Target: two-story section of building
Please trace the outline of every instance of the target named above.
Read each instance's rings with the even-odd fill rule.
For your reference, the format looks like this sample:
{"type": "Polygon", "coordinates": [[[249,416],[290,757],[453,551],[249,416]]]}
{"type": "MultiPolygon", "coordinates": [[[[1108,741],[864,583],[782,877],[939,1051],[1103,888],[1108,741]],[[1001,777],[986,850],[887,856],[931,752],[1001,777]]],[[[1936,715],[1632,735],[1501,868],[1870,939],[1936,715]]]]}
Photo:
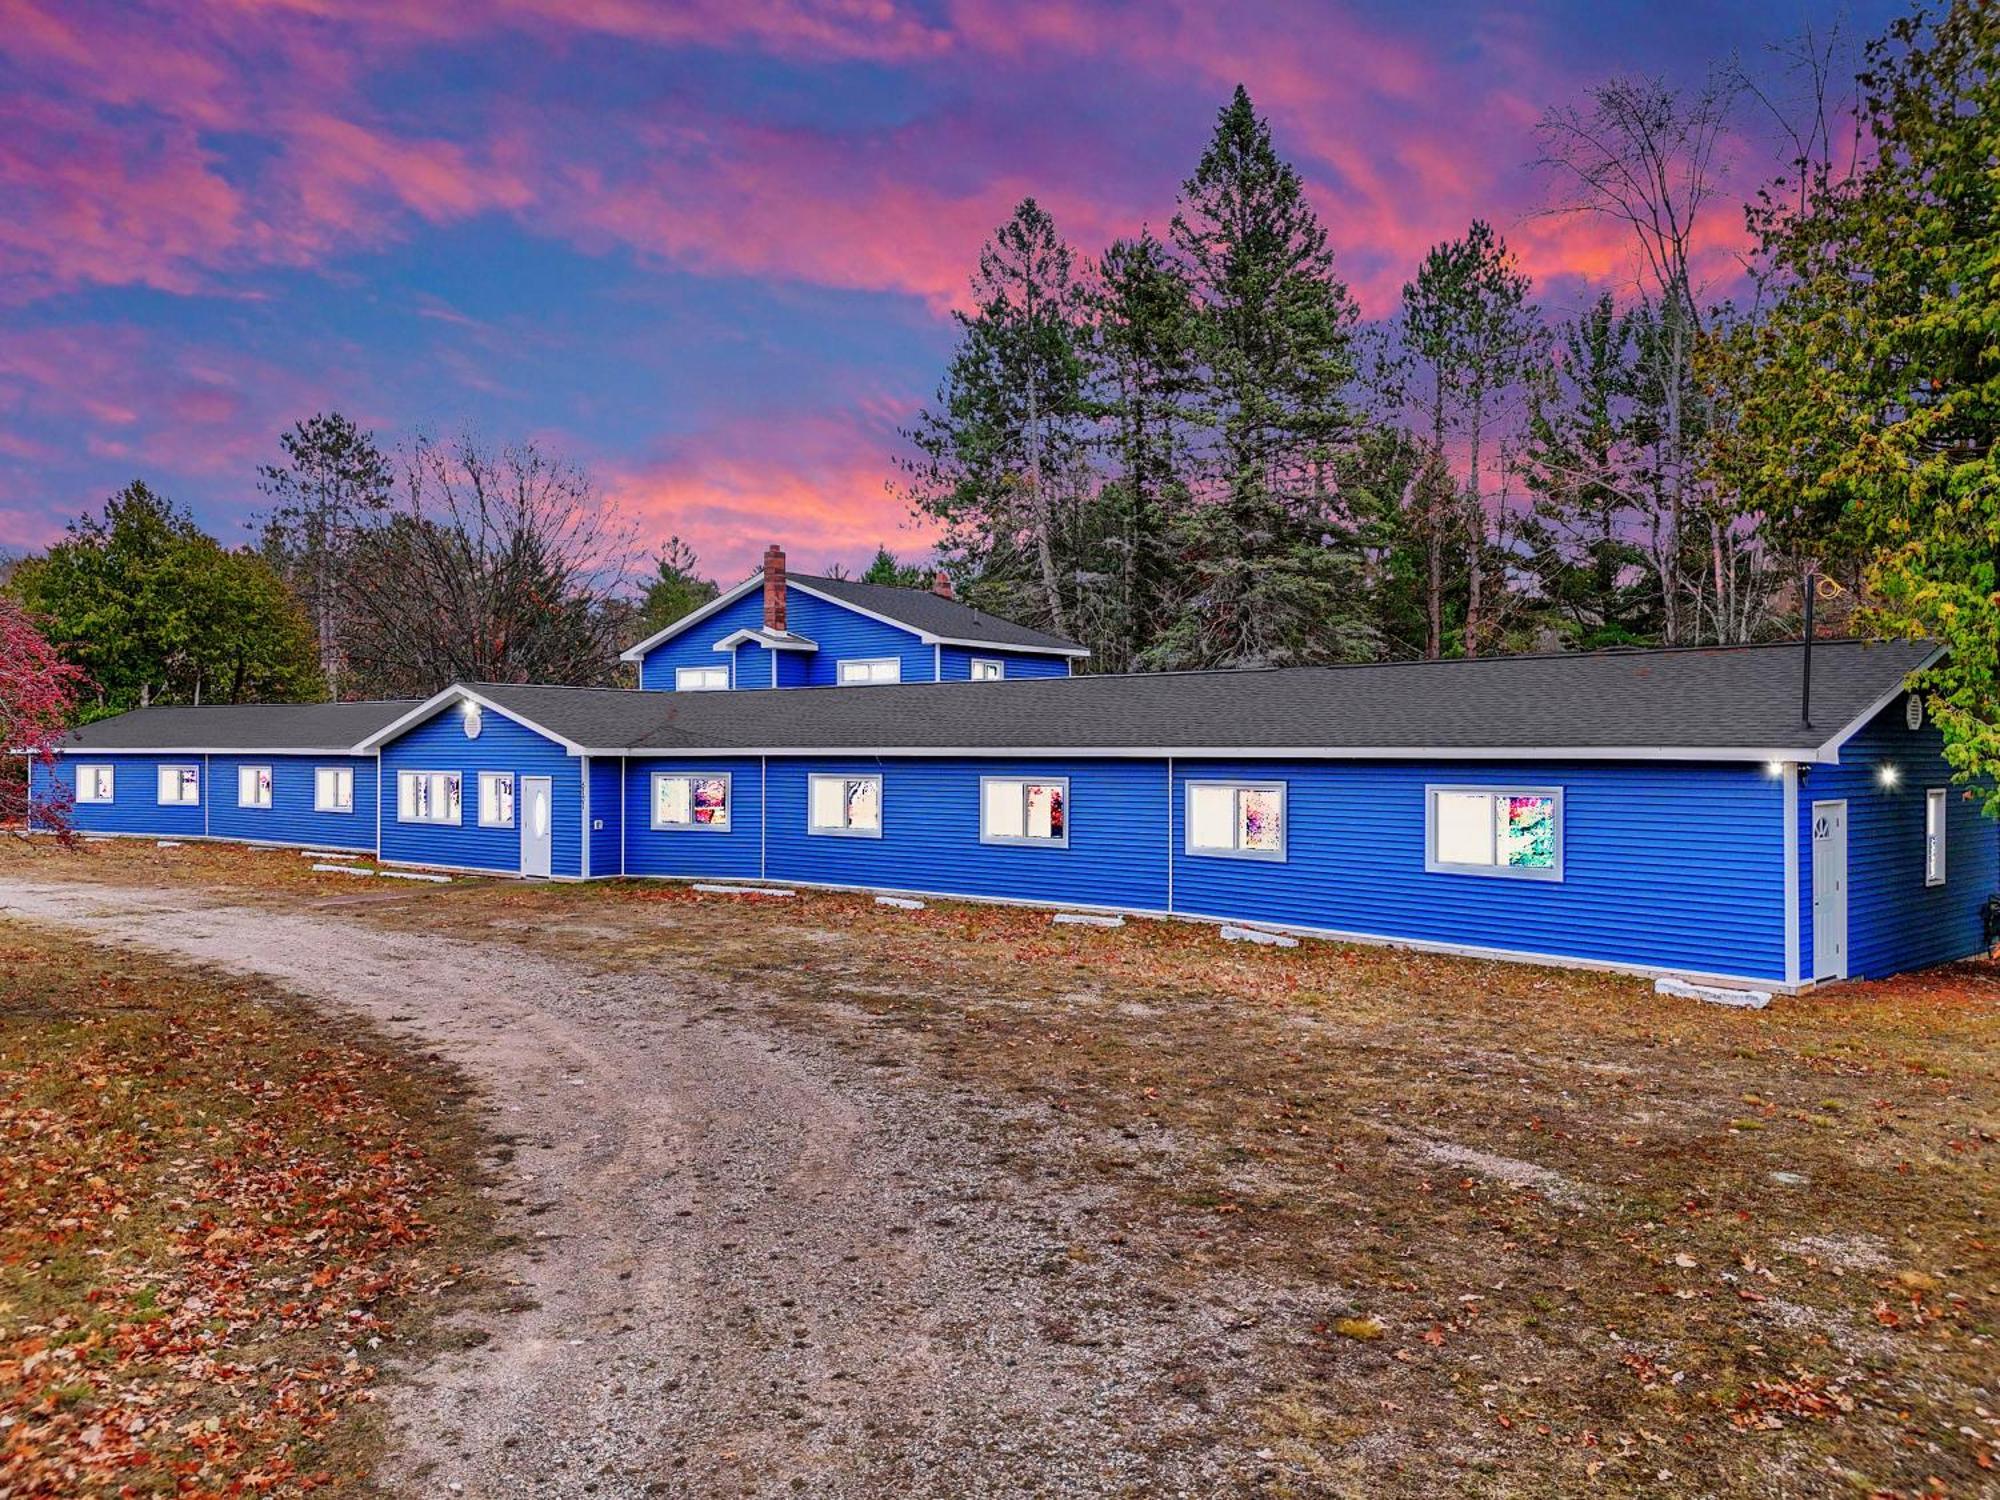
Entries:
{"type": "Polygon", "coordinates": [[[1089,651],[1077,643],[982,612],[953,597],[943,574],[929,591],[787,572],[783,550],[768,546],[760,572],[624,652],[621,660],[637,664],[641,689],[691,691],[1025,679],[1068,676],[1089,651]]]}

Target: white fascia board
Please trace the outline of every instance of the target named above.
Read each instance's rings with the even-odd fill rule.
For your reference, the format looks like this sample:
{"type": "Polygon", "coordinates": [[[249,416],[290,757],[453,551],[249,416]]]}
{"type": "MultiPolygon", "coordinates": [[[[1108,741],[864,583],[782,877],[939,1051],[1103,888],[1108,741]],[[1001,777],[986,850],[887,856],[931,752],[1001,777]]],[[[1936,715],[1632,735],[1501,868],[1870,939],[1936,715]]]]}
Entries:
{"type": "Polygon", "coordinates": [[[672,623],[621,653],[618,660],[636,663],[656,647],[737,600],[754,587],[762,584],[761,571],[736,586],[726,591],[706,605],[672,623]]]}
{"type": "Polygon", "coordinates": [[[1673,762],[1755,764],[1812,762],[1815,752],[1800,748],[1691,747],[1687,748],[1563,747],[1486,748],[1444,747],[1325,747],[1131,746],[1127,747],[895,746],[769,747],[627,745],[623,747],[591,748],[581,753],[660,759],[691,757],[844,757],[1033,759],[1138,759],[1303,760],[1520,761],[1543,760],[1673,762]]]}
{"type": "Polygon", "coordinates": [[[1079,647],[1053,647],[1009,644],[997,641],[940,636],[922,629],[907,622],[812,588],[795,580],[788,580],[788,586],[834,606],[856,613],[915,637],[923,644],[945,644],[1029,653],[1065,656],[1089,656],[1089,650],[1079,647]]]}
{"type": "MultiPolygon", "coordinates": [[[[1906,676],[1828,740],[1818,747],[1811,758],[1814,764],[1839,764],[1841,747],[1900,696],[1910,691],[1906,676]]],[[[1947,654],[1946,647],[1939,645],[1907,675],[1912,676],[1933,666],[1947,654]]]]}
{"type": "Polygon", "coordinates": [[[711,650],[726,651],[746,642],[756,643],[771,649],[815,652],[819,649],[817,643],[803,637],[777,637],[761,629],[741,628],[713,643],[711,650]]]}
{"type": "Polygon", "coordinates": [[[576,742],[518,712],[493,701],[466,686],[453,684],[360,743],[354,753],[375,752],[408,729],[426,721],[445,709],[464,702],[471,702],[560,745],[572,756],[594,753],[619,753],[588,751],[576,742]]]}

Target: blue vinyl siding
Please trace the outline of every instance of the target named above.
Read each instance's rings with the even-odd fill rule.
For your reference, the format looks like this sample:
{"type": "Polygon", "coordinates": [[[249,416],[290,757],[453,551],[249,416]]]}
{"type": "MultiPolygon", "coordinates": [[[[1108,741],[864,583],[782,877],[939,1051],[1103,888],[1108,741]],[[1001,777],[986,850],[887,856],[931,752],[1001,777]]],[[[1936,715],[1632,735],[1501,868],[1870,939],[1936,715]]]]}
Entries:
{"type": "Polygon", "coordinates": [[[1848,813],[1849,978],[1878,978],[1918,967],[1963,958],[1982,951],[1981,905],[2000,885],[2000,828],[1980,811],[1978,798],[1952,782],[1939,733],[1930,723],[1914,733],[1906,727],[1904,700],[1900,697],[1841,748],[1839,764],[1804,767],[1799,790],[1801,977],[1813,979],[1812,802],[1845,799],[1848,813]],[[1935,787],[1947,790],[1946,881],[1941,887],[1924,884],[1925,792],[1935,787]],[[1880,770],[1893,765],[1899,774],[1894,788],[1881,785],[1880,770]]]}
{"type": "Polygon", "coordinates": [[[552,872],[559,876],[579,876],[582,856],[582,780],[579,759],[569,756],[560,745],[490,710],[485,712],[479,739],[466,739],[461,714],[447,708],[381,748],[381,857],[386,860],[501,873],[520,872],[520,817],[526,813],[518,778],[530,775],[549,776],[552,786],[552,872]],[[397,773],[404,770],[457,771],[462,775],[462,821],[459,825],[397,822],[397,773]],[[516,827],[479,828],[477,772],[506,771],[516,775],[516,827]]]}
{"type": "MultiPolygon", "coordinates": [[[[902,682],[934,681],[938,649],[924,643],[916,632],[889,625],[792,587],[787,592],[787,629],[817,643],[817,652],[771,652],[755,645],[736,648],[739,688],[771,686],[771,656],[778,656],[779,686],[835,685],[840,659],[896,657],[901,661],[902,682]]],[[[740,629],[760,629],[764,618],[762,589],[755,589],[650,651],[641,662],[640,686],[654,690],[673,690],[677,667],[728,664],[732,653],[714,651],[713,643],[740,629]]]]}
{"type": "Polygon", "coordinates": [[[1174,803],[1175,911],[1368,935],[1745,977],[1784,978],[1782,786],[1759,767],[1587,763],[1177,762],[1174,803]],[[1564,811],[1562,881],[1536,881],[1425,871],[1425,786],[1562,787],[1564,811]],[[1271,863],[1184,853],[1185,783],[1190,779],[1283,780],[1287,786],[1287,859],[1271,863]]]}
{"type": "Polygon", "coordinates": [[[209,833],[216,838],[372,852],[375,846],[375,761],[373,757],[276,755],[266,754],[213,755],[209,769],[215,798],[209,812],[209,833]],[[352,813],[316,812],[314,808],[316,769],[335,766],[353,770],[354,793],[352,813]],[[272,806],[267,809],[238,807],[238,769],[243,766],[269,766],[272,770],[272,806]]]}
{"type": "Polygon", "coordinates": [[[633,759],[628,760],[623,805],[626,820],[626,873],[637,876],[755,879],[760,872],[760,761],[754,757],[633,759]],[[703,829],[654,830],[651,823],[652,774],[657,773],[699,776],[728,775],[730,779],[730,825],[726,832],[703,829]]]}
{"type": "Polygon", "coordinates": [[[674,690],[676,669],[683,666],[728,666],[732,653],[715,651],[712,644],[739,629],[756,629],[762,626],[762,589],[752,589],[732,604],[698,622],[648,652],[640,663],[640,687],[653,690],[674,690]]]}
{"type": "Polygon", "coordinates": [[[590,864],[588,874],[594,877],[608,877],[622,874],[622,838],[623,810],[621,792],[621,761],[614,757],[596,757],[589,761],[590,864]]]}
{"type": "MultiPolygon", "coordinates": [[[[53,773],[56,783],[74,795],[76,764],[108,764],[114,766],[112,803],[74,803],[71,825],[81,833],[135,834],[169,838],[193,838],[205,835],[210,789],[203,755],[142,755],[91,752],[60,757],[53,773]],[[164,765],[192,765],[203,766],[202,804],[159,806],[157,800],[158,768],[164,765]]],[[[37,789],[47,787],[50,771],[37,765],[31,769],[37,789]]]]}
{"type": "Polygon", "coordinates": [[[768,876],[774,879],[1157,911],[1166,908],[1164,765],[1158,762],[1100,760],[920,759],[886,758],[772,759],[769,764],[768,876]],[[1054,776],[1069,780],[1068,847],[981,844],[979,804],[981,775],[1054,776]],[[807,831],[808,776],[853,771],[883,776],[883,838],[816,837],[807,831]]]}
{"type": "Polygon", "coordinates": [[[916,633],[886,624],[793,588],[787,592],[788,629],[815,642],[819,649],[813,653],[793,653],[805,656],[804,685],[821,686],[837,684],[837,663],[844,659],[899,658],[903,683],[934,681],[936,648],[923,642],[916,633]]]}
{"type": "Polygon", "coordinates": [[[1068,676],[1071,672],[1070,658],[1058,656],[990,649],[944,646],[940,648],[943,681],[965,681],[969,679],[971,659],[999,659],[1005,663],[1005,675],[1009,680],[1068,676]]]}

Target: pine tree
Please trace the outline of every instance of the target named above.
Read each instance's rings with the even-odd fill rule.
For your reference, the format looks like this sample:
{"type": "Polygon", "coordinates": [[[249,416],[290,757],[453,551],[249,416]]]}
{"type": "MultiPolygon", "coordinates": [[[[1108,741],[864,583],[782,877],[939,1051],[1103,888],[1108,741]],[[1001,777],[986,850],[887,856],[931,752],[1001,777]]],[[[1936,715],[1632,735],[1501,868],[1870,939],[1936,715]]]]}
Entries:
{"type": "Polygon", "coordinates": [[[1193,591],[1150,655],[1160,665],[1272,664],[1366,656],[1376,645],[1361,593],[1362,557],[1331,481],[1339,457],[1355,434],[1345,395],[1354,377],[1353,330],[1357,314],[1296,171],[1276,155],[1270,132],[1239,85],[1183,194],[1172,227],[1195,297],[1194,332],[1200,380],[1194,403],[1202,437],[1201,493],[1177,531],[1194,564],[1193,591]]]}
{"type": "Polygon", "coordinates": [[[698,557],[690,545],[676,535],[670,536],[655,560],[655,574],[647,582],[640,606],[638,624],[640,636],[648,637],[716,598],[719,591],[716,583],[700,574],[698,557]]]}
{"type": "Polygon", "coordinates": [[[336,411],[302,420],[279,438],[287,462],[260,468],[260,486],[276,502],[265,524],[265,557],[292,584],[314,623],[321,672],[330,698],[339,699],[343,664],[342,631],[350,613],[350,591],[361,585],[349,567],[359,533],[379,521],[389,502],[393,471],[370,435],[336,411]]]}
{"type": "MultiPolygon", "coordinates": [[[[1452,430],[1466,438],[1467,456],[1461,516],[1466,584],[1463,654],[1476,657],[1488,623],[1484,617],[1489,534],[1483,492],[1485,441],[1498,407],[1528,370],[1539,338],[1539,316],[1528,300],[1530,284],[1501,239],[1482,221],[1474,220],[1464,238],[1431,248],[1414,282],[1403,287],[1402,331],[1410,352],[1429,374],[1427,397],[1435,450],[1443,454],[1452,430]]],[[[1434,619],[1443,580],[1434,574],[1430,586],[1434,619]]],[[[1442,640],[1432,642],[1431,655],[1441,652],[1442,640]]]]}
{"type": "Polygon", "coordinates": [[[1022,584],[1018,601],[1025,619],[1066,635],[1069,628],[1061,534],[1084,489],[1089,420],[1084,351],[1083,295],[1072,252],[1036,201],[1026,198],[982,250],[972,285],[975,309],[958,315],[960,339],[935,401],[906,435],[922,455],[907,466],[909,496],[918,511],[944,528],[946,545],[998,592],[1022,584]]]}
{"type": "Polygon", "coordinates": [[[1112,594],[1105,607],[1106,629],[1091,640],[1104,670],[1125,670],[1145,652],[1162,626],[1163,603],[1174,585],[1171,531],[1188,504],[1186,434],[1187,407],[1195,377],[1191,291],[1181,267],[1162,243],[1146,231],[1136,239],[1117,241],[1104,252],[1091,296],[1093,372],[1104,430],[1099,443],[1110,470],[1097,501],[1107,555],[1103,571],[1112,594]]]}

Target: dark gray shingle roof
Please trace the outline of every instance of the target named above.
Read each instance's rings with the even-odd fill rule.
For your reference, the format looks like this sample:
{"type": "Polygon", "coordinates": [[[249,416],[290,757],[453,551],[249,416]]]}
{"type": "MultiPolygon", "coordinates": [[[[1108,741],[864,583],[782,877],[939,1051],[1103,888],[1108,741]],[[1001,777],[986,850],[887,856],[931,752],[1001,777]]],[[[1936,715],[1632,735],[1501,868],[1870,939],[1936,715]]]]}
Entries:
{"type": "Polygon", "coordinates": [[[63,748],[74,751],[184,751],[247,752],[289,750],[330,752],[349,748],[418,705],[422,700],[374,700],[363,702],[269,705],[164,706],[141,709],[76,728],[63,740],[63,748]]]}
{"type": "Polygon", "coordinates": [[[1896,690],[1935,650],[1927,642],[1819,642],[1814,649],[1812,727],[1800,722],[1800,645],[1531,656],[1321,668],[1083,677],[995,682],[689,693],[503,685],[477,686],[482,696],[588,749],[629,751],[1226,750],[1346,754],[1573,750],[1612,754],[1810,754],[1896,690]]]}
{"type": "Polygon", "coordinates": [[[916,630],[944,638],[1047,650],[1080,651],[1084,649],[1076,642],[1005,620],[928,591],[793,573],[794,582],[835,599],[887,617],[916,630]]]}

